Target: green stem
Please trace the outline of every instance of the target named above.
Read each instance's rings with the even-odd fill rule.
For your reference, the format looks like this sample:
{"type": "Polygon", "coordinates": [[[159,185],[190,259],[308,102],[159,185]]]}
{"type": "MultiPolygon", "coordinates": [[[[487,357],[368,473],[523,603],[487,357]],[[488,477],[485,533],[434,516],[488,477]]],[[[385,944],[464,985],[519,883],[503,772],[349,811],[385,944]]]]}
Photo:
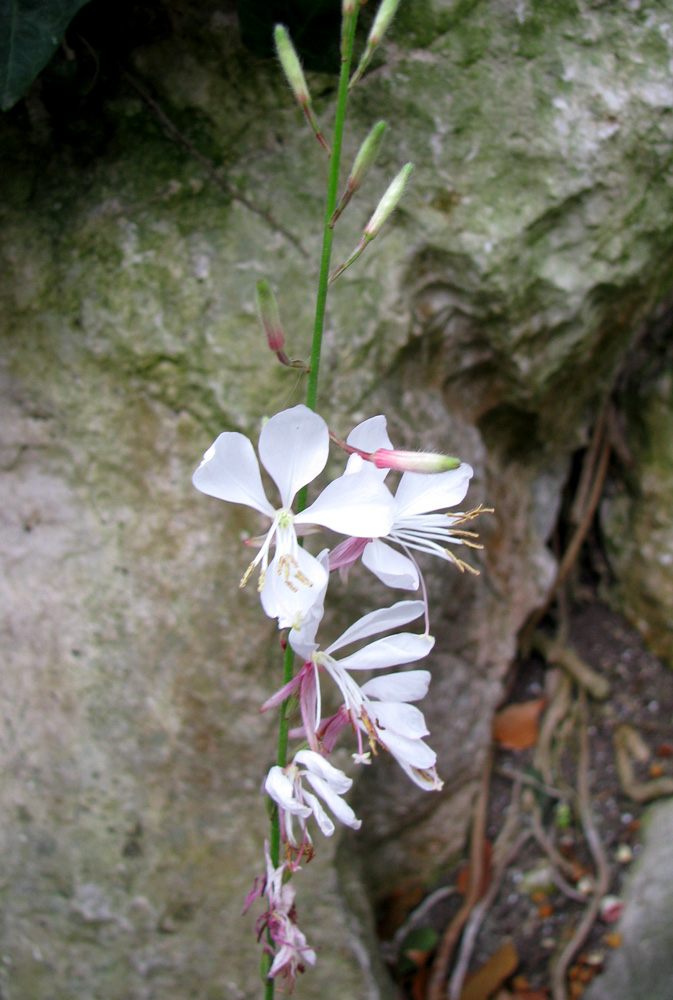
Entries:
{"type": "Polygon", "coordinates": [[[348,18],[346,42],[341,66],[328,185],[320,271],[319,275],[310,369],[307,385],[306,404],[313,411],[316,407],[318,381],[332,245],[333,231],[329,224],[337,204],[340,161],[348,92],[348,85],[355,30],[357,18],[355,14],[348,18]]]}
{"type": "MultiPolygon", "coordinates": [[[[357,11],[344,22],[345,34],[337,100],[325,212],[325,218],[310,367],[307,385],[306,404],[312,411],[316,408],[319,370],[329,277],[333,234],[329,224],[336,207],[342,143],[348,95],[348,86],[357,18],[357,11]]],[[[289,724],[287,715],[288,701],[281,706],[278,743],[277,764],[281,767],[286,767],[289,724]]],[[[278,867],[280,860],[280,827],[278,810],[275,803],[271,814],[270,845],[270,857],[274,867],[278,867]]],[[[283,685],[289,683],[294,674],[294,653],[288,641],[285,651],[283,669],[283,685]]],[[[265,978],[265,1000],[274,1000],[274,979],[265,978]]],[[[306,508],[307,489],[303,488],[298,494],[297,511],[301,511],[306,508]]]]}

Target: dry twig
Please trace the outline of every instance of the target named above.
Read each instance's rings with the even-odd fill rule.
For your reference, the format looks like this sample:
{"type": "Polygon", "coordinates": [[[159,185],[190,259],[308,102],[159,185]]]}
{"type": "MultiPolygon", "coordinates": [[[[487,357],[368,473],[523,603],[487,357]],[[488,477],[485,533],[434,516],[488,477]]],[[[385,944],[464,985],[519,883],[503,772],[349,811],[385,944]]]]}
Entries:
{"type": "Polygon", "coordinates": [[[560,666],[570,674],[573,679],[593,697],[598,700],[603,700],[607,698],[610,692],[610,685],[606,678],[599,674],[566,645],[549,637],[537,629],[530,638],[531,647],[546,659],[548,663],[560,666]]]}
{"type": "Polygon", "coordinates": [[[428,988],[428,1000],[445,1000],[446,993],[444,988],[452,954],[463,927],[476,903],[482,890],[484,869],[484,847],[490,777],[492,765],[493,751],[489,749],[482,773],[482,777],[474,812],[470,853],[470,876],[468,892],[461,907],[447,927],[441,940],[432,968],[428,988]]]}
{"type": "Polygon", "coordinates": [[[579,698],[580,714],[579,738],[580,744],[577,783],[577,800],[585,837],[596,868],[596,877],[593,895],[577,928],[571,938],[554,960],[551,969],[551,990],[553,1000],[566,1000],[566,977],[570,963],[586,940],[598,916],[601,898],[606,894],[609,887],[609,870],[603,848],[592,816],[588,781],[589,759],[589,748],[586,694],[581,689],[579,698]]]}
{"type": "Polygon", "coordinates": [[[614,744],[616,767],[622,789],[626,795],[634,801],[644,803],[660,797],[673,794],[673,779],[669,776],[664,776],[641,782],[636,778],[632,762],[632,757],[642,762],[648,760],[650,755],[649,749],[635,729],[631,726],[623,725],[617,728],[614,735],[614,744]]]}

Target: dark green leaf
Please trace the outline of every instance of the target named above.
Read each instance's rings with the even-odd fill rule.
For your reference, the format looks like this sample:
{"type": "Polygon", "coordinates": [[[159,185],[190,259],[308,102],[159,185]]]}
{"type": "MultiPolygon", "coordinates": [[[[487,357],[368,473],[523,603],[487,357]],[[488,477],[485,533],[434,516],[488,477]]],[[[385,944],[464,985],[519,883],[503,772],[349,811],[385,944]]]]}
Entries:
{"type": "Polygon", "coordinates": [[[0,0],[0,108],[5,111],[24,95],[30,85],[47,63],[56,49],[69,23],[77,12],[89,0],[0,0]]]}

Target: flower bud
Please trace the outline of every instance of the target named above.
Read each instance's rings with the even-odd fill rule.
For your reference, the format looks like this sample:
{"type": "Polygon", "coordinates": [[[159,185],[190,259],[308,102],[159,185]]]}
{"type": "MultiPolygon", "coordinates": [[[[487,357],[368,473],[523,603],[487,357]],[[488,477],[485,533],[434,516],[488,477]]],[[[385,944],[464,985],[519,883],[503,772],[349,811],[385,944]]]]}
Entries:
{"type": "Polygon", "coordinates": [[[355,192],[360,188],[369,170],[375,159],[381,144],[386,127],[385,121],[379,121],[372,129],[362,144],[355,160],[348,178],[346,190],[332,216],[330,222],[332,228],[355,192]]]}
{"type": "Polygon", "coordinates": [[[414,167],[413,163],[407,163],[391,183],[381,199],[375,211],[364,230],[364,235],[371,240],[376,236],[384,223],[398,204],[404,192],[406,185],[414,167]]]}
{"type": "Polygon", "coordinates": [[[283,25],[275,25],[274,36],[277,53],[286,77],[297,100],[323,149],[331,156],[331,152],[316,119],[312,108],[309,90],[296,52],[287,31],[283,25]]]}
{"type": "Polygon", "coordinates": [[[349,84],[349,90],[358,82],[368,64],[375,49],[379,45],[393,18],[399,5],[400,0],[382,0],[370,30],[365,48],[356,71],[349,84]]]}
{"type": "Polygon", "coordinates": [[[369,33],[367,45],[373,47],[379,44],[393,19],[400,2],[400,0],[382,0],[369,33]]]}
{"type": "Polygon", "coordinates": [[[379,121],[372,129],[362,144],[355,160],[348,179],[348,186],[353,191],[358,190],[375,159],[381,144],[386,127],[385,121],[379,121]]]}
{"type": "Polygon", "coordinates": [[[308,87],[301,66],[300,62],[286,28],[281,24],[275,26],[274,35],[276,50],[284,72],[292,90],[299,104],[306,107],[310,102],[308,87]]]}
{"type": "Polygon", "coordinates": [[[260,320],[268,341],[269,347],[273,352],[281,351],[285,344],[276,299],[268,282],[264,278],[257,281],[257,307],[260,320]]]}
{"type": "Polygon", "coordinates": [[[371,460],[377,469],[390,469],[420,473],[440,473],[455,469],[461,464],[460,459],[439,454],[385,449],[380,449],[372,454],[371,460]]]}

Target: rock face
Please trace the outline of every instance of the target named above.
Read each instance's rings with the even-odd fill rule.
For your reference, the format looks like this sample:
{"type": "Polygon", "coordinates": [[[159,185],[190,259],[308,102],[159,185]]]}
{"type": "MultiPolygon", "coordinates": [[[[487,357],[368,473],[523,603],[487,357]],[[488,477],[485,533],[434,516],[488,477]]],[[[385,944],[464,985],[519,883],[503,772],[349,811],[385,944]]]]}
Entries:
{"type": "MultiPolygon", "coordinates": [[[[2,126],[2,491],[0,544],[3,568],[2,772],[3,988],[16,996],[138,998],[182,996],[240,998],[260,995],[252,917],[240,920],[241,903],[261,867],[266,824],[258,786],[273,757],[274,722],[257,711],[279,682],[274,624],[261,621],[255,593],[236,589],[246,561],[240,533],[258,530],[254,517],[194,493],[189,478],[205,447],[225,428],[256,436],[261,418],[303,398],[295,374],[272,365],[254,314],[254,282],[265,275],[276,288],[291,355],[308,355],[325,167],[273,63],[258,63],[239,46],[232,18],[204,6],[195,22],[181,9],[171,31],[130,53],[134,74],[64,119],[53,117],[46,92],[15,110],[2,126]],[[218,187],[194,149],[218,164],[218,187]]],[[[375,115],[391,123],[380,161],[337,229],[335,262],[349,253],[385,185],[405,160],[415,161],[414,182],[389,228],[333,288],[322,368],[321,412],[341,434],[363,417],[386,411],[395,444],[455,451],[476,467],[468,502],[497,508],[483,523],[479,579],[433,566],[428,574],[436,637],[433,696],[424,707],[446,785],[441,796],[418,795],[387,761],[367,771],[354,799],[364,829],[343,843],[338,864],[352,871],[357,851],[371,899],[432,875],[461,844],[500,686],[521,626],[554,579],[555,564],[547,548],[570,463],[652,314],[668,309],[673,282],[671,18],[673,3],[540,8],[493,1],[476,5],[430,2],[402,10],[391,40],[353,98],[345,158],[351,160],[375,115]]],[[[302,997],[381,996],[362,937],[340,895],[331,842],[319,844],[318,858],[298,882],[300,919],[321,957],[302,983],[302,997]]],[[[334,628],[385,598],[367,578],[356,575],[334,610],[334,628]]],[[[333,79],[316,77],[317,113],[327,123],[333,109],[333,79]]]]}
{"type": "Polygon", "coordinates": [[[673,665],[673,534],[670,512],[673,508],[673,367],[670,363],[670,345],[669,326],[667,322],[664,329],[668,344],[648,344],[649,350],[637,353],[637,360],[620,395],[628,455],[626,469],[621,479],[612,481],[602,505],[601,520],[609,557],[617,579],[615,595],[621,609],[639,629],[655,651],[673,665]]]}
{"type": "Polygon", "coordinates": [[[625,908],[616,929],[622,936],[623,945],[609,956],[605,972],[596,979],[584,994],[587,1000],[627,1000],[635,995],[646,1000],[669,1000],[673,978],[673,964],[671,960],[673,939],[669,917],[673,900],[672,884],[666,873],[670,872],[673,861],[673,803],[669,800],[650,807],[644,824],[645,844],[643,852],[630,875],[623,895],[625,908]]]}

